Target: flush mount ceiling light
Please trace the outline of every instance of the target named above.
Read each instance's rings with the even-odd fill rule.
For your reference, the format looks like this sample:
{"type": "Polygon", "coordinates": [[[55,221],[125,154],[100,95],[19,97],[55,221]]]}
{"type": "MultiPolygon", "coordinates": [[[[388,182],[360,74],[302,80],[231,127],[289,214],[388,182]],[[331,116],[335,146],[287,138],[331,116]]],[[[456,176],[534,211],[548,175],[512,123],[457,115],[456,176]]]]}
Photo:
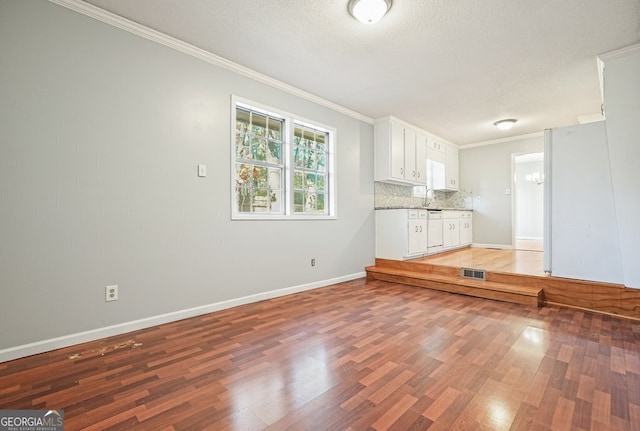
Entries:
{"type": "Polygon", "coordinates": [[[494,124],[498,129],[503,130],[508,130],[512,128],[517,121],[516,119],[504,119],[494,123],[494,124]]]}
{"type": "Polygon", "coordinates": [[[348,9],[351,15],[359,21],[366,24],[372,24],[380,20],[388,11],[391,7],[391,0],[349,0],[348,9]]]}

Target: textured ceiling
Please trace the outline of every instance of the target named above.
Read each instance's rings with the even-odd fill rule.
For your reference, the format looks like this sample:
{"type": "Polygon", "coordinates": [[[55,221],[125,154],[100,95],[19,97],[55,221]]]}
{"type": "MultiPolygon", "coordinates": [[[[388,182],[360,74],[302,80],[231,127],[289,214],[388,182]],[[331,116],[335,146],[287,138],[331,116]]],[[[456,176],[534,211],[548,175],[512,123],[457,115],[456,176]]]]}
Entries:
{"type": "Polygon", "coordinates": [[[640,0],[394,0],[390,13],[374,26],[360,24],[347,13],[347,0],[89,0],[90,3],[244,66],[372,118],[393,115],[460,145],[538,132],[545,128],[575,124],[578,116],[594,114],[600,111],[600,92],[596,56],[640,42],[640,0]],[[498,131],[491,123],[502,118],[518,118],[518,124],[508,132],[498,131]]]}

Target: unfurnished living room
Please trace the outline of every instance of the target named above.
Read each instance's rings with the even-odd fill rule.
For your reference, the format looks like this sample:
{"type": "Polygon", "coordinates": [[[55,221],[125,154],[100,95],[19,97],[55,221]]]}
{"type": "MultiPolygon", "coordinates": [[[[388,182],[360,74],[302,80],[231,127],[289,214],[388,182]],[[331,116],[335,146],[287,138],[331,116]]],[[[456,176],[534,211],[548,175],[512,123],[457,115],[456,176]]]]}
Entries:
{"type": "Polygon", "coordinates": [[[640,1],[636,0],[339,0],[257,1],[243,0],[0,0],[0,430],[640,430],[640,169],[640,1]]]}

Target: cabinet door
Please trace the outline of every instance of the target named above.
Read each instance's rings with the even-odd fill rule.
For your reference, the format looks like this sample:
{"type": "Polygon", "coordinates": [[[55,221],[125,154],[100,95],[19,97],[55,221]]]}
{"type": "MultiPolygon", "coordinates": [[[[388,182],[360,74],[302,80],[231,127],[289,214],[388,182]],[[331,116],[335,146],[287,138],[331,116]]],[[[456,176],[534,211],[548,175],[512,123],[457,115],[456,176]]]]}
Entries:
{"type": "Polygon", "coordinates": [[[408,181],[415,182],[416,180],[416,133],[413,129],[409,128],[404,128],[404,179],[408,181]]]}
{"type": "Polygon", "coordinates": [[[390,131],[390,158],[391,156],[390,165],[390,176],[395,179],[404,180],[405,178],[405,148],[404,144],[405,134],[405,127],[392,121],[389,123],[390,131]]]}
{"type": "Polygon", "coordinates": [[[443,153],[444,155],[445,149],[445,144],[442,143],[435,139],[429,138],[427,140],[427,147],[432,150],[438,152],[443,153]]]}
{"type": "Polygon", "coordinates": [[[425,185],[427,182],[427,175],[426,171],[427,167],[427,140],[425,135],[421,133],[417,133],[416,137],[415,156],[415,182],[421,185],[425,185]]]}
{"type": "Polygon", "coordinates": [[[408,221],[408,255],[426,253],[427,249],[427,227],[426,220],[418,219],[408,221]]]}
{"type": "Polygon", "coordinates": [[[460,219],[443,219],[443,248],[451,248],[459,246],[460,242],[460,219]]]}
{"type": "Polygon", "coordinates": [[[469,217],[460,219],[460,245],[464,246],[472,244],[472,219],[469,217]]]}
{"type": "Polygon", "coordinates": [[[445,169],[446,181],[445,188],[449,190],[459,190],[458,179],[459,174],[458,169],[458,148],[448,145],[447,145],[446,149],[445,158],[445,169]]]}
{"type": "Polygon", "coordinates": [[[427,188],[433,190],[440,190],[445,189],[445,159],[444,154],[436,151],[428,147],[427,152],[427,165],[426,169],[427,181],[427,188]]]}

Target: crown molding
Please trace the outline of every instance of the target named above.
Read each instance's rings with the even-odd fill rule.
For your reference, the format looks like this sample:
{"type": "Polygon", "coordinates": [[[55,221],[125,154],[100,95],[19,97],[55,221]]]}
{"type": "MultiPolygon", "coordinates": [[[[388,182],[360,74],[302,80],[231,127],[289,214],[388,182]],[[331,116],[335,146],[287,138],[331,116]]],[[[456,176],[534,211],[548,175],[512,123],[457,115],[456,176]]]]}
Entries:
{"type": "Polygon", "coordinates": [[[598,55],[597,58],[604,61],[624,57],[640,52],[640,44],[636,44],[619,49],[598,55]]]}
{"type": "Polygon", "coordinates": [[[225,69],[312,102],[358,120],[373,124],[375,120],[364,115],[283,82],[260,73],[175,38],[122,17],[80,0],[48,0],[51,2],[120,29],[199,59],[208,63],[225,69]]]}

